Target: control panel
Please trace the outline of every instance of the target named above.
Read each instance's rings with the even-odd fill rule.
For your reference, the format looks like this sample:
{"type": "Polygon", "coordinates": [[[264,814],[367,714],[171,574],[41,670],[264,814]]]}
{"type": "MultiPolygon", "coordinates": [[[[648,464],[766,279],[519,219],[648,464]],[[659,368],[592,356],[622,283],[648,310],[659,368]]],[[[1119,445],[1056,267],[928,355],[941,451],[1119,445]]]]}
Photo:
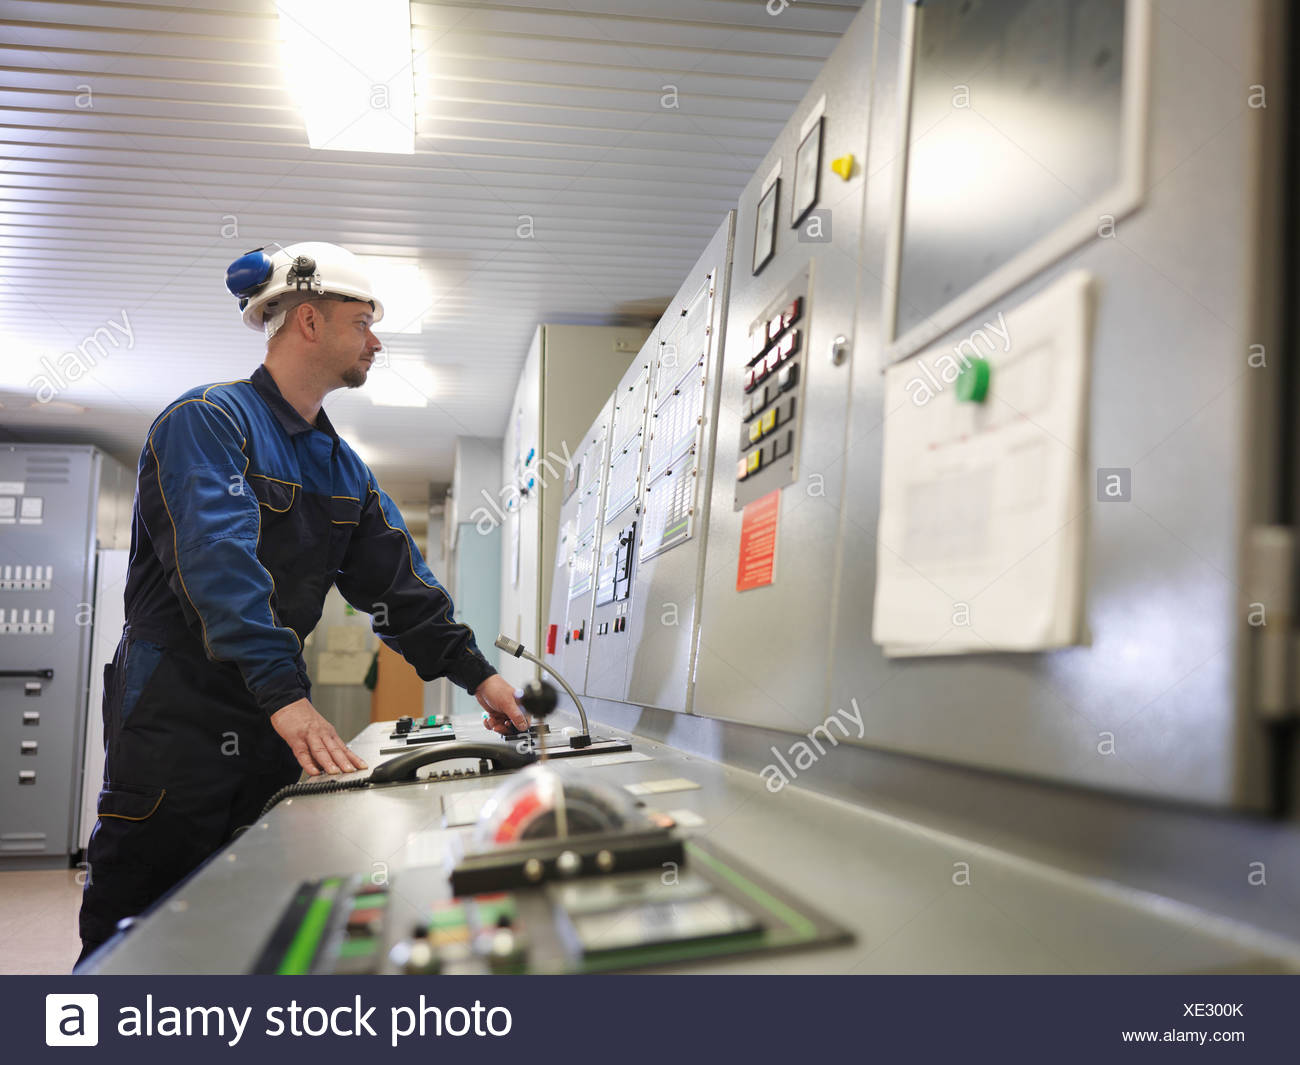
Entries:
{"type": "Polygon", "coordinates": [[[751,324],[748,336],[748,358],[742,375],[741,420],[734,509],[740,509],[750,502],[794,481],[797,470],[797,451],[804,405],[801,392],[806,356],[804,340],[809,326],[809,271],[807,267],[751,324]]]}
{"type": "Polygon", "coordinates": [[[546,632],[546,659],[580,693],[585,685],[597,565],[596,557],[604,498],[609,439],[613,402],[612,397],[606,403],[576,449],[573,491],[566,499],[561,509],[562,538],[568,546],[557,550],[556,573],[552,585],[550,623],[555,628],[546,632]]]}
{"type": "Polygon", "coordinates": [[[850,933],[734,859],[686,833],[673,816],[649,811],[622,788],[593,773],[536,765],[513,775],[496,788],[442,792],[449,823],[438,846],[448,854],[445,863],[407,867],[377,886],[358,875],[329,877],[300,883],[260,951],[253,972],[286,974],[383,973],[462,975],[620,971],[852,941],[850,933]]]}
{"type": "Polygon", "coordinates": [[[604,504],[597,540],[592,616],[589,631],[593,643],[589,652],[584,694],[618,700],[624,699],[626,655],[626,629],[641,508],[641,489],[645,451],[647,413],[658,363],[658,339],[653,333],[615,390],[611,418],[604,504]]]}
{"type": "Polygon", "coordinates": [[[381,754],[389,754],[400,753],[412,747],[455,740],[456,734],[450,715],[433,714],[416,718],[405,716],[398,719],[388,738],[389,744],[381,748],[381,754]]]}
{"type": "Polygon", "coordinates": [[[378,972],[384,960],[385,927],[390,895],[386,886],[375,886],[359,875],[306,881],[298,886],[252,969],[255,974],[290,975],[332,974],[364,974],[378,972]]]}

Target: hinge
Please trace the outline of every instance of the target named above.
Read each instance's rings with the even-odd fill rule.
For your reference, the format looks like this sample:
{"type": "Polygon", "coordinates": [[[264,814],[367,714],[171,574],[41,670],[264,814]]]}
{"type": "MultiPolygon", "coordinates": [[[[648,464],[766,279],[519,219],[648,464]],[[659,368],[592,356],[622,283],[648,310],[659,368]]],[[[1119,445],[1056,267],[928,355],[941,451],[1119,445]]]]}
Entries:
{"type": "Polygon", "coordinates": [[[1246,618],[1252,638],[1251,649],[1254,674],[1254,704],[1258,715],[1272,722],[1294,717],[1297,708],[1296,687],[1297,635],[1294,613],[1296,569],[1296,530],[1291,526],[1269,525],[1250,529],[1244,587],[1246,618]]]}

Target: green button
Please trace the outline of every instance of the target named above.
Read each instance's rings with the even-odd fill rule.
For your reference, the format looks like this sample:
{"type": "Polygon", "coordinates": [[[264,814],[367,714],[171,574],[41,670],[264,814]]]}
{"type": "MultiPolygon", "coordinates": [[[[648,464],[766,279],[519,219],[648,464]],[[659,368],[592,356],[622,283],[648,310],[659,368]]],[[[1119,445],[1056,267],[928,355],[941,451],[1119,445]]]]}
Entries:
{"type": "Polygon", "coordinates": [[[340,959],[352,958],[371,955],[377,948],[377,940],[372,937],[357,937],[344,940],[340,945],[339,954],[340,959]]]}
{"type": "Polygon", "coordinates": [[[990,382],[991,368],[987,360],[977,357],[969,363],[956,380],[956,392],[959,401],[981,403],[986,399],[990,382]]]}
{"type": "Polygon", "coordinates": [[[512,897],[504,898],[476,903],[478,920],[480,927],[489,927],[497,925],[503,916],[512,922],[516,918],[517,909],[512,897]]]}
{"type": "Polygon", "coordinates": [[[352,901],[352,907],[355,909],[360,909],[387,906],[388,894],[381,892],[372,893],[360,894],[354,897],[352,901]]]}
{"type": "Polygon", "coordinates": [[[466,921],[465,911],[462,906],[457,905],[449,907],[436,909],[431,915],[430,924],[432,928],[446,928],[464,925],[466,921]]]}

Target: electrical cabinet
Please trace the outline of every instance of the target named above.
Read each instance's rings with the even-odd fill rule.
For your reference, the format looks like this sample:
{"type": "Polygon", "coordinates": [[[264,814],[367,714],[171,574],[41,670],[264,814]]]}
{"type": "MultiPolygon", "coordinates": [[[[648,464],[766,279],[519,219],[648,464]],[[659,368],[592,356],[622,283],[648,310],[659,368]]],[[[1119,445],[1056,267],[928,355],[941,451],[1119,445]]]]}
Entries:
{"type": "MultiPolygon", "coordinates": [[[[501,485],[494,507],[503,532],[500,623],[505,634],[520,639],[531,651],[544,646],[542,619],[549,604],[560,509],[573,452],[584,430],[647,337],[648,329],[640,327],[541,325],[535,333],[519,379],[504,432],[501,485]]],[[[497,664],[503,676],[518,685],[533,677],[535,666],[501,653],[497,664]]]]}
{"type": "MultiPolygon", "coordinates": [[[[95,613],[95,564],[97,548],[125,548],[128,538],[134,480],[123,466],[92,447],[54,445],[7,445],[0,447],[0,858],[15,864],[64,864],[79,845],[87,700],[92,670],[102,671],[106,662],[91,658],[91,636],[95,613]]],[[[122,597],[120,583],[103,594],[122,597]]]]}
{"type": "Polygon", "coordinates": [[[708,525],[714,464],[718,395],[717,381],[722,355],[732,263],[735,213],[729,215],[686,278],[658,325],[659,352],[647,421],[647,440],[635,556],[631,559],[630,594],[620,634],[626,663],[622,701],[683,712],[689,704],[694,649],[699,620],[698,599],[704,559],[704,533],[708,525]]]}
{"type": "Polygon", "coordinates": [[[840,741],[1049,780],[1207,804],[1276,809],[1289,757],[1282,720],[1295,704],[1291,649],[1293,388],[1286,376],[1284,218],[1295,186],[1285,180],[1288,102],[1248,107],[1237,71],[1260,69],[1259,83],[1286,84],[1285,4],[1188,2],[1178,23],[1155,18],[1149,0],[1001,5],[878,0],[857,16],[738,200],[732,265],[712,365],[665,369],[664,346],[702,320],[707,253],[614,395],[585,640],[585,694],[597,702],[677,709],[726,722],[810,735],[840,712],[862,718],[840,741]],[[878,645],[874,633],[916,633],[878,577],[882,558],[932,582],[925,595],[949,599],[959,637],[878,645]],[[1002,574],[992,563],[1024,526],[1045,482],[1060,496],[1035,512],[1065,514],[1042,538],[1056,557],[1038,588],[1013,556],[1002,574]],[[969,561],[994,584],[1015,579],[1025,591],[952,595],[935,575],[969,561]],[[1066,432],[1047,442],[1069,461],[1045,467],[1033,446],[1035,404],[1048,403],[1066,432]],[[694,472],[687,456],[695,400],[703,412],[694,472]],[[1207,67],[1190,23],[1223,61],[1207,67]]]}
{"type": "MultiPolygon", "coordinates": [[[[592,632],[591,622],[595,588],[597,547],[604,502],[605,475],[613,400],[611,396],[583,437],[565,491],[559,518],[559,530],[547,623],[541,639],[545,660],[580,693],[584,690],[592,632]]],[[[567,695],[561,692],[560,698],[567,701],[567,695]]]]}
{"type": "Polygon", "coordinates": [[[605,485],[594,561],[593,606],[584,694],[619,701],[625,699],[627,644],[626,620],[631,598],[633,563],[636,551],[640,512],[643,454],[646,437],[646,421],[658,360],[658,339],[651,334],[613,392],[604,479],[605,485]]]}
{"type": "MultiPolygon", "coordinates": [[[[797,724],[858,701],[867,744],[980,767],[1202,804],[1269,807],[1272,730],[1252,706],[1257,673],[1249,601],[1278,605],[1290,596],[1252,553],[1252,527],[1277,523],[1278,436],[1257,428],[1277,424],[1276,403],[1293,402],[1273,360],[1250,359],[1270,343],[1279,295],[1269,280],[1279,261],[1282,110],[1251,108],[1237,71],[1253,70],[1251,81],[1274,84],[1288,76],[1268,59],[1280,4],[1181,4],[1176,22],[1155,15],[1148,3],[979,5],[883,3],[872,118],[864,261],[853,349],[851,417],[843,450],[846,475],[829,701],[797,724]],[[1089,274],[1096,289],[1091,325],[1086,501],[1077,519],[1088,528],[1084,639],[1080,646],[1037,652],[888,659],[870,639],[877,569],[886,365],[920,373],[931,352],[951,352],[978,329],[1045,293],[1076,270],[1089,274]],[[975,155],[960,163],[964,132],[976,122],[1003,130],[1014,127],[1019,164],[992,171],[975,155]],[[964,85],[983,117],[949,110],[954,82],[964,85]],[[1078,145],[1090,143],[1103,154],[1063,173],[1078,145]],[[958,220],[950,191],[954,181],[964,190],[958,220]],[[932,138],[924,123],[945,117],[932,138]]],[[[978,628],[983,597],[974,597],[966,621],[978,628]]]]}
{"type": "Polygon", "coordinates": [[[717,415],[717,440],[700,605],[700,626],[692,707],[695,714],[802,732],[825,719],[830,608],[836,594],[835,557],[845,469],[843,448],[851,370],[846,357],[854,323],[875,35],[874,11],[866,10],[855,19],[740,197],[717,415]]]}

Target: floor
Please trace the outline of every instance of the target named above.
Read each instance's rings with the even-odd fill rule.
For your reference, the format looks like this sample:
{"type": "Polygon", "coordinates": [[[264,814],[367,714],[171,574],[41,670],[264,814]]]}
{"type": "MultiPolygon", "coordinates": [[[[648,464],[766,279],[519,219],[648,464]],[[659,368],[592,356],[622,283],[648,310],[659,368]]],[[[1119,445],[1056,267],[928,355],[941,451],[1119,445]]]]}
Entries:
{"type": "Polygon", "coordinates": [[[0,871],[0,974],[64,974],[70,972],[80,952],[77,919],[82,890],[77,878],[83,874],[77,868],[33,871],[0,871]]]}

